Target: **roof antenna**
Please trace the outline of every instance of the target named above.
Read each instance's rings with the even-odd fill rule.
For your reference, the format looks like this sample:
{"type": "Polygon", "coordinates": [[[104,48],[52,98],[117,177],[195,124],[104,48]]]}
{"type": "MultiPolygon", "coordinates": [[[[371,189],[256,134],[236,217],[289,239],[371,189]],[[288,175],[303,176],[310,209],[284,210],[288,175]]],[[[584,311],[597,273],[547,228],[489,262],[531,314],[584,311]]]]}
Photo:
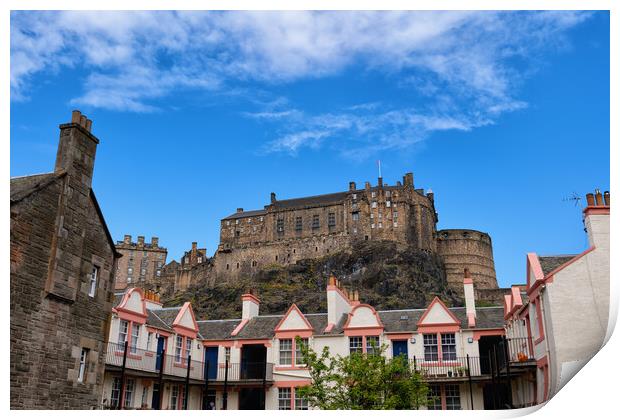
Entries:
{"type": "Polygon", "coordinates": [[[563,198],[562,201],[566,202],[569,201],[574,201],[575,205],[575,207],[577,207],[581,198],[576,192],[573,192],[571,196],[563,198]]]}

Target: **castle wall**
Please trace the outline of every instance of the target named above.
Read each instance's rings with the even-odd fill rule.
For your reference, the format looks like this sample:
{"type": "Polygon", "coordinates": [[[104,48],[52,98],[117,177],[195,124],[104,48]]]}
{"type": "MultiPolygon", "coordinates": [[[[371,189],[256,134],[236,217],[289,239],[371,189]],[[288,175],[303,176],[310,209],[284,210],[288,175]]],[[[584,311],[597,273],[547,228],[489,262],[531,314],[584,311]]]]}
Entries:
{"type": "Polygon", "coordinates": [[[446,229],[437,232],[437,251],[444,260],[449,287],[457,292],[462,289],[463,269],[468,268],[474,281],[475,289],[493,289],[498,287],[495,273],[491,238],[488,234],[474,230],[462,229],[446,229]]]}

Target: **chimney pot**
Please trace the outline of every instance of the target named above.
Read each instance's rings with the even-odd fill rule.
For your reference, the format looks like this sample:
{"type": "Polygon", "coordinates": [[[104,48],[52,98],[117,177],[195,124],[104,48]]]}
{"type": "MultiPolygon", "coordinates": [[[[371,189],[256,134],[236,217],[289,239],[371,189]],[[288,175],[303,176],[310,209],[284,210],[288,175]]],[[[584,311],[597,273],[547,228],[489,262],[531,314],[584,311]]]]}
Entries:
{"type": "Polygon", "coordinates": [[[152,237],[151,241],[151,245],[154,247],[157,247],[158,245],[158,237],[152,237]]]}
{"type": "Polygon", "coordinates": [[[144,236],[138,236],[138,244],[139,246],[143,246],[144,244],[144,236]]]}
{"type": "Polygon", "coordinates": [[[336,286],[336,279],[334,275],[333,274],[329,276],[329,280],[328,284],[331,286],[336,286]]]}
{"type": "Polygon", "coordinates": [[[85,129],[89,132],[91,132],[92,122],[92,120],[88,119],[86,120],[85,129]]]}
{"type": "Polygon", "coordinates": [[[241,213],[245,210],[244,209],[240,207],[238,208],[237,209],[237,213],[241,213]]]}
{"type": "Polygon", "coordinates": [[[610,193],[609,191],[605,191],[603,196],[604,198],[604,203],[606,206],[610,206],[610,193]]]}
{"type": "Polygon", "coordinates": [[[192,251],[195,251],[197,248],[197,242],[192,242],[192,251]]]}
{"type": "Polygon", "coordinates": [[[122,241],[126,244],[130,244],[132,239],[131,235],[124,235],[124,240],[122,241]]]}
{"type": "Polygon", "coordinates": [[[349,191],[353,191],[356,190],[356,183],[352,181],[350,182],[349,183],[349,191]]]}
{"type": "Polygon", "coordinates": [[[594,194],[590,193],[588,193],[586,194],[587,206],[594,206],[595,204],[594,198],[594,194]]]}
{"type": "Polygon", "coordinates": [[[271,192],[270,197],[271,195],[270,201],[271,199],[271,203],[275,203],[276,201],[276,194],[275,192],[271,192]]]}
{"type": "Polygon", "coordinates": [[[601,193],[599,189],[596,189],[595,192],[595,196],[596,206],[603,206],[603,198],[601,193]]]}
{"type": "Polygon", "coordinates": [[[86,121],[87,119],[85,115],[81,115],[80,118],[79,125],[83,127],[84,129],[86,126],[86,121]]]}
{"type": "Polygon", "coordinates": [[[365,188],[366,190],[370,190],[371,186],[370,182],[366,181],[365,184],[365,188]]]}
{"type": "Polygon", "coordinates": [[[71,123],[78,124],[80,124],[81,112],[78,110],[73,110],[72,113],[71,123]]]}

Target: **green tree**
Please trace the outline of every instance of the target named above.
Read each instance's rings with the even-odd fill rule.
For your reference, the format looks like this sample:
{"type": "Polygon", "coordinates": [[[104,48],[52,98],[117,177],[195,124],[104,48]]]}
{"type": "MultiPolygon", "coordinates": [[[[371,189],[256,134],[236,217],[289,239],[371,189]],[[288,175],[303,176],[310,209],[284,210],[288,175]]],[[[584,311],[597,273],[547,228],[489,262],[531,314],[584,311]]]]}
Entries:
{"type": "Polygon", "coordinates": [[[389,358],[384,357],[386,346],[376,348],[369,354],[355,353],[345,357],[339,356],[331,356],[326,346],[319,355],[298,340],[297,344],[301,349],[311,377],[311,385],[300,387],[296,392],[302,397],[307,399],[310,406],[322,409],[344,409],[348,410],[363,409],[417,409],[429,402],[428,387],[419,372],[415,371],[404,356],[389,358]]]}

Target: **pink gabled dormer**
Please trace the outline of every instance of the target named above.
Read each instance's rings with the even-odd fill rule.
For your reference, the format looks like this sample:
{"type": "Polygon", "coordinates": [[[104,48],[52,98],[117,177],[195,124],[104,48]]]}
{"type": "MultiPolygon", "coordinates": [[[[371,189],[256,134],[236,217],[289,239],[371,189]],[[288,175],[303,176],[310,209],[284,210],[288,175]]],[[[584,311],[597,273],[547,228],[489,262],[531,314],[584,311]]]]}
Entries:
{"type": "Polygon", "coordinates": [[[284,316],[276,326],[274,329],[275,338],[293,338],[298,337],[307,338],[313,335],[313,328],[296,304],[292,304],[284,316]]]}
{"type": "Polygon", "coordinates": [[[197,337],[198,329],[198,325],[196,321],[194,313],[190,302],[185,302],[182,307],[179,311],[175,319],[172,324],[173,329],[177,334],[194,339],[197,337]]]}
{"type": "Polygon", "coordinates": [[[421,317],[417,324],[418,333],[425,333],[458,332],[461,328],[461,323],[456,317],[438,297],[435,297],[421,317]]]}

